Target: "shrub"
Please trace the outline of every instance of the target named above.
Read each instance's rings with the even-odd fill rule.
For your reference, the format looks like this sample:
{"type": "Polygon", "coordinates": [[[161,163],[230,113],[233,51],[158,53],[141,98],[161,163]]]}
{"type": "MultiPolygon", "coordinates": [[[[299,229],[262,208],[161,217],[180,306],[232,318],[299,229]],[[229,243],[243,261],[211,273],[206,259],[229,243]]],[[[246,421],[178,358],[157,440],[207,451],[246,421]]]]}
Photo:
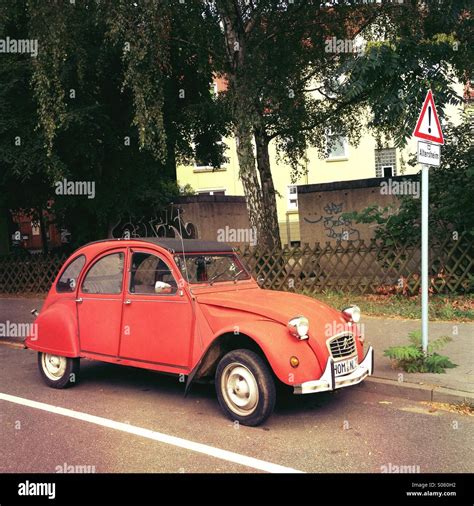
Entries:
{"type": "Polygon", "coordinates": [[[449,336],[443,336],[429,343],[426,356],[423,352],[421,334],[420,330],[409,333],[408,337],[410,342],[408,345],[391,347],[384,351],[384,355],[390,358],[397,366],[410,373],[419,372],[445,373],[447,368],[452,368],[458,366],[452,363],[448,357],[437,353],[446,343],[452,340],[449,336]]]}

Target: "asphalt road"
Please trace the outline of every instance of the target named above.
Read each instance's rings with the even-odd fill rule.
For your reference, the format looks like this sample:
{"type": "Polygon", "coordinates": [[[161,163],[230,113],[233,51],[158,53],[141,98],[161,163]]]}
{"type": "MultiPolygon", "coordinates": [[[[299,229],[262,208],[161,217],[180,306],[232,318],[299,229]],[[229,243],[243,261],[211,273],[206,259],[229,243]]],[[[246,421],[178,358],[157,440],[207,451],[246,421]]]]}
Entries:
{"type": "Polygon", "coordinates": [[[474,417],[448,411],[431,409],[426,404],[366,392],[361,385],[330,394],[296,397],[278,405],[274,415],[262,426],[255,428],[236,426],[221,413],[212,385],[196,385],[184,399],[184,385],[176,378],[144,370],[90,361],[81,361],[81,383],[67,390],[55,390],[44,385],[37,370],[35,352],[1,346],[0,353],[0,472],[57,472],[57,466],[92,466],[98,472],[221,472],[263,472],[256,466],[213,454],[213,448],[304,472],[363,472],[380,473],[384,466],[417,466],[418,472],[473,472],[474,417]],[[113,426],[106,426],[2,399],[1,394],[16,396],[24,403],[24,399],[46,403],[50,410],[60,407],[118,422],[159,433],[161,440],[124,432],[113,426]],[[208,445],[197,451],[176,444],[170,435],[186,441],[208,445]]]}

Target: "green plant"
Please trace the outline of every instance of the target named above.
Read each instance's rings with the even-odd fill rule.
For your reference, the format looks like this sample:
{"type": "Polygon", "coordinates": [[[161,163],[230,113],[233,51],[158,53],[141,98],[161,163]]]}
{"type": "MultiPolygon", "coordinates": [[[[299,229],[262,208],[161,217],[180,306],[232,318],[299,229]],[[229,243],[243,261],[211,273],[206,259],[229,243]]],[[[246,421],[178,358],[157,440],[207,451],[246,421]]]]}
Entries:
{"type": "Polygon", "coordinates": [[[445,373],[445,369],[458,366],[451,362],[449,358],[436,352],[452,339],[448,336],[442,336],[428,344],[427,355],[423,353],[420,330],[409,333],[408,337],[410,342],[408,345],[391,347],[384,351],[384,356],[388,357],[395,363],[397,367],[401,367],[404,371],[409,373],[420,372],[445,373]]]}

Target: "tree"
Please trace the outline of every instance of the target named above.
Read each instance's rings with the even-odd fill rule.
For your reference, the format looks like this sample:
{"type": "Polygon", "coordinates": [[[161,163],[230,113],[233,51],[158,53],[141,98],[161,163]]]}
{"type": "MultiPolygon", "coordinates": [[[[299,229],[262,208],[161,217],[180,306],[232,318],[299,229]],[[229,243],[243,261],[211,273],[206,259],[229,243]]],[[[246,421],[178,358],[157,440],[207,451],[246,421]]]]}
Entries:
{"type": "Polygon", "coordinates": [[[445,1],[429,3],[405,2],[402,6],[391,3],[364,5],[359,2],[336,2],[329,8],[327,2],[301,2],[215,2],[215,8],[223,22],[227,53],[225,69],[231,85],[229,95],[233,108],[241,175],[248,201],[255,213],[252,223],[260,223],[261,242],[270,247],[278,245],[275,194],[270,167],[269,142],[274,139],[278,153],[292,166],[294,177],[303,170],[308,147],[315,146],[323,157],[328,147],[327,128],[347,136],[355,145],[359,141],[366,117],[367,129],[401,147],[411,134],[419,104],[430,85],[435,92],[442,115],[446,104],[460,104],[460,98],[453,89],[456,81],[466,82],[472,67],[472,45],[469,40],[470,26],[469,3],[445,1]],[[328,39],[344,43],[353,42],[360,33],[367,41],[367,50],[351,52],[328,51],[328,39]],[[259,185],[255,173],[250,141],[252,134],[255,140],[259,185]]]}
{"type": "MultiPolygon", "coordinates": [[[[270,164],[269,145],[274,139],[278,152],[293,166],[294,176],[305,167],[307,145],[323,146],[322,140],[332,108],[330,103],[315,96],[311,85],[316,82],[322,91],[324,82],[329,80],[340,62],[325,50],[325,35],[331,33],[343,38],[355,34],[353,27],[347,22],[347,8],[328,9],[318,2],[245,2],[223,1],[207,3],[222,22],[226,53],[222,68],[230,83],[227,97],[232,111],[241,178],[245,192],[251,225],[257,228],[259,245],[271,248],[280,247],[275,189],[270,164]]],[[[344,110],[338,109],[337,121],[356,138],[358,129],[349,127],[357,120],[356,110],[346,106],[344,110]]],[[[360,29],[370,18],[373,7],[366,6],[358,9],[360,29]]]]}
{"type": "MultiPolygon", "coordinates": [[[[129,69],[139,68],[145,58],[156,63],[156,47],[135,36],[133,30],[141,25],[137,10],[120,25],[120,31],[114,30],[113,21],[118,12],[94,0],[65,4],[60,8],[53,4],[30,0],[11,8],[11,22],[6,28],[5,34],[15,35],[14,26],[24,38],[26,33],[40,41],[38,58],[11,54],[0,69],[8,86],[2,86],[3,125],[10,138],[4,137],[2,162],[9,165],[3,174],[2,187],[33,184],[36,190],[21,192],[21,201],[10,200],[4,204],[4,209],[35,208],[41,217],[49,201],[58,226],[67,226],[76,244],[108,236],[123,216],[145,217],[156,214],[177,195],[176,160],[178,156],[192,156],[191,142],[195,138],[205,142],[208,136],[215,136],[224,131],[225,113],[210,92],[211,73],[198,72],[193,50],[179,54],[177,45],[164,44],[171,63],[161,67],[146,81],[129,69]],[[59,195],[56,186],[65,179],[69,181],[87,181],[95,184],[95,197],[59,195]],[[24,143],[15,151],[11,140],[16,127],[24,143]],[[184,100],[179,95],[183,80],[188,84],[184,100]],[[129,52],[120,35],[130,35],[129,52]],[[154,94],[153,101],[149,103],[147,93],[154,94]],[[152,136],[161,142],[148,142],[152,136]],[[160,130],[166,134],[155,135],[160,130]]],[[[221,146],[211,146],[212,163],[219,164],[223,155],[221,146]]],[[[130,6],[130,2],[122,2],[121,6],[130,6]]]]}
{"type": "MultiPolygon", "coordinates": [[[[2,252],[7,253],[11,234],[13,230],[11,220],[10,209],[31,214],[32,220],[42,224],[41,232],[45,238],[45,225],[43,221],[43,211],[46,207],[51,194],[52,180],[48,172],[49,165],[55,157],[49,158],[44,147],[45,139],[41,131],[36,131],[38,116],[30,85],[32,74],[32,57],[28,54],[2,54],[0,60],[0,204],[1,220],[4,224],[0,240],[3,244],[2,252]]],[[[8,36],[13,39],[25,38],[28,20],[24,2],[15,2],[3,6],[0,28],[0,38],[4,39],[8,36]]]]}
{"type": "MultiPolygon", "coordinates": [[[[269,145],[274,142],[279,155],[291,164],[294,177],[304,170],[307,148],[317,147],[322,157],[332,142],[326,137],[328,127],[357,144],[364,123],[383,140],[393,139],[397,146],[402,146],[410,132],[416,108],[428,86],[433,87],[442,117],[445,104],[460,101],[453,88],[456,79],[467,81],[473,56],[469,36],[471,24],[467,0],[431,2],[377,3],[313,1],[191,0],[184,2],[130,2],[122,0],[106,6],[92,0],[59,9],[35,0],[30,0],[34,31],[41,34],[43,49],[35,67],[34,79],[40,119],[51,157],[61,132],[74,117],[69,112],[71,105],[67,98],[67,79],[77,81],[84,77],[83,70],[92,66],[84,63],[95,47],[121,55],[122,85],[129,94],[131,120],[135,128],[138,147],[147,151],[170,177],[177,162],[191,158],[203,147],[212,152],[212,164],[218,166],[223,154],[217,139],[226,134],[229,120],[236,138],[240,172],[248,207],[250,223],[257,228],[259,245],[271,248],[280,246],[276,205],[276,196],[270,164],[269,145]],[[334,51],[327,47],[327,38],[350,43],[360,32],[368,42],[364,52],[334,51]],[[229,90],[216,100],[208,93],[211,81],[216,74],[227,76],[229,90]],[[104,24],[109,36],[103,39],[104,24]]],[[[90,107],[95,111],[95,94],[89,90],[90,101],[83,109],[86,118],[90,107]]],[[[117,68],[108,67],[114,76],[117,68]]]]}

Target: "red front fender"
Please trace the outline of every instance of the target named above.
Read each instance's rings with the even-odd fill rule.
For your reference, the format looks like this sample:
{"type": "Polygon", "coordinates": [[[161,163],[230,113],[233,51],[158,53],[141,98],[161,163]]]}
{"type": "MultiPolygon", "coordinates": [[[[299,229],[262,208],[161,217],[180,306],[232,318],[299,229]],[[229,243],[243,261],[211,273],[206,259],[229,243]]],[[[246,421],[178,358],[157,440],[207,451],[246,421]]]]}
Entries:
{"type": "MultiPolygon", "coordinates": [[[[238,335],[246,335],[255,342],[262,351],[275,374],[280,381],[288,385],[298,384],[321,376],[323,371],[316,356],[307,341],[301,341],[290,335],[285,326],[270,320],[253,320],[239,325],[238,329],[231,327],[222,328],[214,336],[208,347],[201,357],[205,357],[208,351],[222,335],[235,334],[238,330],[238,335]],[[299,367],[293,368],[290,364],[290,359],[293,355],[299,359],[299,367]]],[[[194,369],[200,367],[198,362],[194,369]]]]}

